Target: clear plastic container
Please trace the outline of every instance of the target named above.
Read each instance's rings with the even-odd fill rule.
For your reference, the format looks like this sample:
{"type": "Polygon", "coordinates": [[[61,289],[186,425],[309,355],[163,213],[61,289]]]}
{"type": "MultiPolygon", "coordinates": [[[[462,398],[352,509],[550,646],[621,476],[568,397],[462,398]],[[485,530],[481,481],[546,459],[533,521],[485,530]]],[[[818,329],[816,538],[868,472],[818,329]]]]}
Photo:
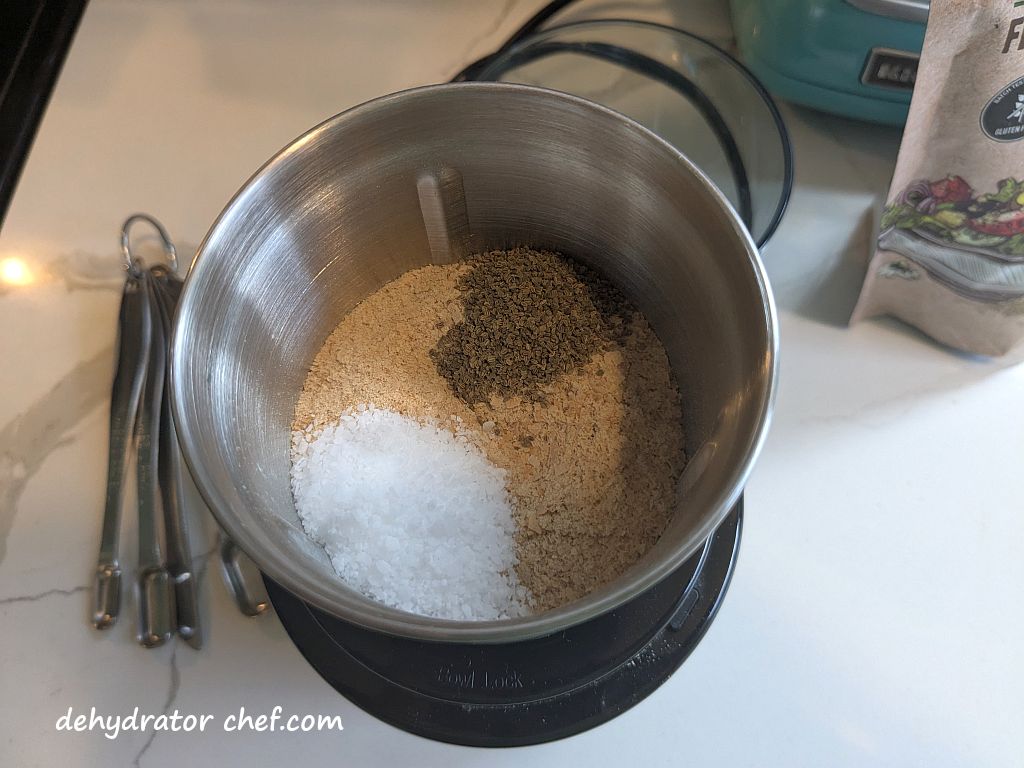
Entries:
{"type": "Polygon", "coordinates": [[[493,58],[476,79],[531,84],[581,96],[630,116],[676,146],[715,182],[740,214],[758,245],[763,246],[774,232],[786,208],[793,181],[792,151],[784,123],[771,97],[745,67],[720,48],[686,32],[649,22],[602,20],[567,24],[537,32],[493,58]]]}

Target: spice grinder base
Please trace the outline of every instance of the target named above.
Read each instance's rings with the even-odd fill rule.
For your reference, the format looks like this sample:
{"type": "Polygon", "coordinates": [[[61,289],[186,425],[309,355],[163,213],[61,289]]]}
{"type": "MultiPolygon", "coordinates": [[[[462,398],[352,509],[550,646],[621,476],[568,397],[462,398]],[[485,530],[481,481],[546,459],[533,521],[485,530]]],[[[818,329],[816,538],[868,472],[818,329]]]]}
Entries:
{"type": "Polygon", "coordinates": [[[590,729],[617,716],[649,695],[681,665],[706,632],[728,587],[739,547],[743,498],[697,553],[667,578],[624,606],[575,627],[543,638],[507,644],[434,643],[397,637],[367,630],[318,611],[264,576],[270,598],[288,634],[312,667],[341,694],[375,717],[414,734],[441,741],[472,746],[520,746],[556,740],[590,729]]]}

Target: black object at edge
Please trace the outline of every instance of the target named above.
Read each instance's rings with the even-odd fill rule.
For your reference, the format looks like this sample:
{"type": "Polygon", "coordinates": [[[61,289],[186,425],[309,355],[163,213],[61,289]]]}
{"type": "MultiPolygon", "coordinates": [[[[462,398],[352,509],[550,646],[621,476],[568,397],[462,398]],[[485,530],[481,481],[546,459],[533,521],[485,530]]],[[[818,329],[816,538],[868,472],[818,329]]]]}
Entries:
{"type": "Polygon", "coordinates": [[[4,7],[4,19],[0,33],[0,61],[7,65],[8,71],[0,71],[0,228],[3,223],[30,148],[88,0],[38,0],[4,7]]]}
{"type": "Polygon", "coordinates": [[[431,643],[394,637],[358,627],[315,610],[265,576],[267,591],[287,633],[308,662],[333,687],[359,707],[387,723],[420,736],[454,744],[488,747],[526,746],[561,739],[600,725],[639,703],[662,684],[689,656],[714,619],[731,579],[740,541],[742,514],[742,497],[705,547],[667,578],[625,605],[588,622],[544,638],[502,645],[431,643]],[[442,678],[447,670],[484,672],[504,669],[504,676],[524,669],[522,686],[462,686],[442,678]]]}

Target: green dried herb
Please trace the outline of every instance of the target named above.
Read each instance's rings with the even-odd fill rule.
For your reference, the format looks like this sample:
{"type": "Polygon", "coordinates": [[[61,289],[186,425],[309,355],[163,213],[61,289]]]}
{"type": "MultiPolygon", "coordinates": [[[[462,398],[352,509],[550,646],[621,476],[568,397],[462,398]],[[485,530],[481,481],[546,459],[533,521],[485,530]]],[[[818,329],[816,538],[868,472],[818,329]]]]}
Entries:
{"type": "Polygon", "coordinates": [[[624,334],[635,310],[617,289],[590,268],[554,253],[521,248],[485,253],[471,261],[471,268],[459,278],[464,320],[452,326],[431,351],[431,358],[456,395],[468,403],[486,402],[493,394],[538,400],[540,386],[579,368],[608,343],[624,334]]]}

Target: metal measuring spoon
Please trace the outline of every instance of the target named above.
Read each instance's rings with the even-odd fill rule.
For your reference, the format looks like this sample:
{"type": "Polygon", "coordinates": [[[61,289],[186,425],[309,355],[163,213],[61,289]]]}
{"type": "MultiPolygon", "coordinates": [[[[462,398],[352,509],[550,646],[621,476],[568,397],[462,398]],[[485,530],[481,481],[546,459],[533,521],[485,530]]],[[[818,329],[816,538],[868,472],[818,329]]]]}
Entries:
{"type": "Polygon", "coordinates": [[[128,255],[126,262],[127,275],[122,295],[118,325],[118,352],[116,373],[112,387],[106,499],[95,583],[92,623],[97,629],[107,629],[116,622],[120,611],[121,571],[119,556],[119,538],[123,504],[125,474],[133,445],[133,434],[147,367],[151,342],[151,309],[141,271],[128,255]]]}
{"type": "Polygon", "coordinates": [[[270,606],[270,601],[257,568],[250,558],[224,533],[220,531],[218,552],[222,574],[226,585],[240,612],[247,617],[256,617],[266,612],[270,606]]]}
{"type": "Polygon", "coordinates": [[[163,328],[157,309],[153,275],[147,271],[143,277],[150,307],[152,340],[140,411],[136,423],[138,502],[138,600],[139,612],[138,641],[146,647],[156,647],[163,644],[172,637],[174,630],[174,594],[169,574],[162,556],[158,529],[161,503],[158,476],[161,419],[167,351],[163,328]]]}
{"type": "MultiPolygon", "coordinates": [[[[173,585],[177,632],[192,647],[200,649],[202,642],[196,580],[189,548],[188,526],[182,505],[184,497],[184,470],[169,402],[169,366],[165,376],[164,403],[161,411],[158,470],[158,478],[162,501],[166,549],[166,566],[173,585]]],[[[181,292],[182,282],[173,271],[175,263],[170,268],[156,267],[151,270],[157,306],[166,341],[170,337],[175,309],[181,292]]]]}

